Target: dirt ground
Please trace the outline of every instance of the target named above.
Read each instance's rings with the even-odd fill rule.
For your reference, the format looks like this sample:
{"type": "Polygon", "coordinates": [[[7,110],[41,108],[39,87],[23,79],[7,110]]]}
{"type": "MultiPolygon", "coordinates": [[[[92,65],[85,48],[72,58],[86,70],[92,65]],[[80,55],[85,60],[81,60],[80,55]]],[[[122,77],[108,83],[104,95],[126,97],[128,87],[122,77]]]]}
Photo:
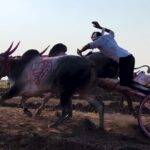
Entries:
{"type": "Polygon", "coordinates": [[[51,99],[43,112],[40,117],[34,117],[34,114],[42,99],[38,98],[33,98],[29,99],[28,103],[32,113],[33,113],[33,117],[28,117],[23,114],[22,110],[19,104],[19,98],[14,98],[7,101],[4,105],[0,107],[0,149],[5,150],[150,150],[150,139],[146,138],[139,130],[137,120],[131,115],[127,114],[126,105],[122,113],[119,108],[119,103],[115,101],[106,101],[105,118],[105,130],[100,130],[97,125],[98,123],[98,115],[93,108],[88,105],[84,100],[77,99],[73,100],[74,105],[73,118],[67,121],[61,125],[57,128],[51,128],[50,125],[57,119],[57,115],[59,100],[55,99],[51,99]]]}

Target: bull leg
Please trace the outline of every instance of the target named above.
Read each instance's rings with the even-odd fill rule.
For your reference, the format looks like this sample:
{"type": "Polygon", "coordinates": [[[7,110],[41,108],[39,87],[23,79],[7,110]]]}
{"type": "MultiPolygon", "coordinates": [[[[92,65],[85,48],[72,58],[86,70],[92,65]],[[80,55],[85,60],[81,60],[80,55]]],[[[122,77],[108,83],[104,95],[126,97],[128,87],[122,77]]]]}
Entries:
{"type": "Polygon", "coordinates": [[[99,127],[100,129],[104,129],[104,103],[102,101],[92,100],[88,100],[89,103],[93,105],[96,109],[99,115],[99,127]]]}
{"type": "Polygon", "coordinates": [[[7,98],[8,99],[9,99],[13,97],[18,95],[21,90],[21,88],[19,88],[19,85],[15,84],[9,89],[9,91],[3,94],[0,99],[0,103],[3,104],[7,98]]]}
{"type": "Polygon", "coordinates": [[[132,100],[128,95],[124,94],[125,99],[126,98],[128,105],[129,113],[132,114],[133,113],[134,115],[134,110],[132,100]]]}
{"type": "Polygon", "coordinates": [[[124,96],[122,96],[119,104],[120,111],[123,111],[124,103],[124,98],[125,100],[124,96]]]}
{"type": "Polygon", "coordinates": [[[62,93],[60,97],[60,102],[62,110],[62,114],[61,115],[55,123],[50,126],[52,127],[56,127],[62,123],[66,120],[70,119],[72,116],[72,101],[71,100],[72,92],[70,92],[66,91],[62,93]]]}
{"type": "Polygon", "coordinates": [[[71,118],[72,116],[72,110],[71,112],[69,108],[69,111],[68,108],[66,109],[62,109],[62,114],[55,123],[50,126],[52,127],[56,127],[65,121],[71,118]]]}
{"type": "Polygon", "coordinates": [[[99,117],[99,124],[98,124],[100,129],[104,129],[104,104],[101,100],[97,100],[99,96],[98,97],[99,90],[99,86],[98,88],[96,81],[93,85],[91,84],[85,93],[85,95],[83,95],[88,102],[95,107],[98,113],[99,117]]]}
{"type": "Polygon", "coordinates": [[[23,96],[22,97],[21,102],[21,106],[23,110],[23,113],[29,117],[32,117],[32,113],[28,110],[27,104],[25,102],[27,101],[27,97],[23,96]]]}
{"type": "Polygon", "coordinates": [[[49,95],[45,97],[41,105],[35,114],[35,116],[39,116],[42,112],[43,108],[44,110],[45,105],[49,100],[51,97],[50,95],[49,95]]]}

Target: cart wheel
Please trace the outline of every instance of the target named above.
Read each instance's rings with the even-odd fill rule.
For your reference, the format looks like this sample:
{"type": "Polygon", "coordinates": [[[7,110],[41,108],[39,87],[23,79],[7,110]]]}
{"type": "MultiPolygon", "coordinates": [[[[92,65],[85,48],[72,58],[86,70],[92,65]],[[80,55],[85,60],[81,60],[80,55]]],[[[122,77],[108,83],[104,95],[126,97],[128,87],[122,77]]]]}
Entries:
{"type": "Polygon", "coordinates": [[[139,125],[142,130],[144,134],[150,138],[150,97],[146,97],[142,102],[140,105],[138,116],[138,121],[139,125]]]}

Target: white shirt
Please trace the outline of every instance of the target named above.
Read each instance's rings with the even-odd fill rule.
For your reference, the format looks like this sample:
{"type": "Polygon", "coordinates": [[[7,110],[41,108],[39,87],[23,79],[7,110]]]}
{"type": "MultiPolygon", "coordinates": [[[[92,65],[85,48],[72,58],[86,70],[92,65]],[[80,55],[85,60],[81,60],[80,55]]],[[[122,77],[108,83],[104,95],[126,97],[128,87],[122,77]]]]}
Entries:
{"type": "Polygon", "coordinates": [[[90,44],[90,48],[92,49],[96,48],[100,49],[103,54],[107,57],[112,59],[117,62],[119,62],[119,58],[121,57],[125,57],[131,54],[126,50],[122,49],[124,48],[119,47],[117,43],[114,38],[114,34],[113,32],[106,35],[103,35],[96,40],[90,43],[88,44],[90,44]]]}

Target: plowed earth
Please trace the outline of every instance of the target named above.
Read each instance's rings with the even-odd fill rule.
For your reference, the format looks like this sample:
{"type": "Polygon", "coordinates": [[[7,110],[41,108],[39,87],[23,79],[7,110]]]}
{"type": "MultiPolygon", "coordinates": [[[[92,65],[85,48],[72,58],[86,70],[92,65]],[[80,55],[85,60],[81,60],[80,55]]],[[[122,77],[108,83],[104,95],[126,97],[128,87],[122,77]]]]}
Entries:
{"type": "Polygon", "coordinates": [[[104,121],[105,130],[100,130],[98,127],[98,115],[92,107],[84,100],[78,99],[74,99],[73,102],[74,106],[73,117],[56,128],[51,128],[50,125],[58,118],[59,104],[59,99],[51,99],[42,113],[40,117],[34,117],[36,110],[42,100],[41,98],[30,98],[28,101],[28,105],[30,109],[33,114],[33,117],[28,117],[23,113],[20,107],[20,98],[15,98],[8,100],[5,104],[0,107],[0,149],[9,150],[102,150],[150,150],[150,139],[146,138],[140,131],[137,120],[133,116],[128,114],[128,109],[125,103],[124,107],[121,112],[118,100],[122,97],[118,96],[117,98],[112,95],[105,100],[105,123],[104,121]]]}

